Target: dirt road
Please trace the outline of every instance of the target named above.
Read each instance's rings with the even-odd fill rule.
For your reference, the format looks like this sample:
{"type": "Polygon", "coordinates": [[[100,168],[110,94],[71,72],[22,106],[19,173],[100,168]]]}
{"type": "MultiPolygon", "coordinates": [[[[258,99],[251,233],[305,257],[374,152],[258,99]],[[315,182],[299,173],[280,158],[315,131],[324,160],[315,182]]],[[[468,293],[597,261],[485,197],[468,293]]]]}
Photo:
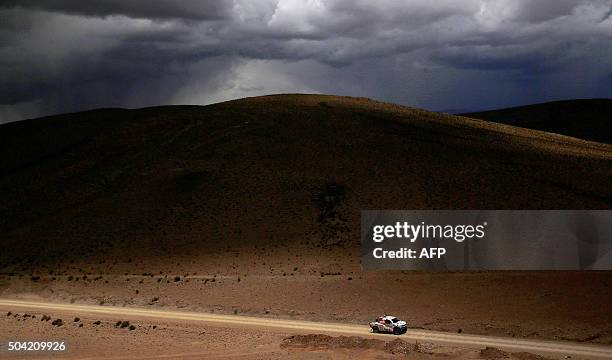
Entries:
{"type": "MultiPolygon", "coordinates": [[[[232,327],[281,329],[287,331],[302,333],[319,333],[368,337],[388,337],[394,335],[375,334],[371,333],[366,325],[330,323],[251,317],[246,316],[174,311],[151,309],[90,305],[67,304],[35,302],[5,299],[0,299],[0,309],[8,311],[26,310],[44,312],[67,313],[75,315],[82,315],[115,316],[123,318],[142,318],[207,323],[212,325],[232,327]]],[[[448,333],[422,330],[410,329],[407,334],[399,336],[405,340],[415,340],[432,342],[439,344],[481,348],[488,346],[510,351],[524,351],[533,353],[553,355],[570,355],[574,357],[598,359],[612,359],[612,347],[589,345],[566,342],[559,342],[496,337],[448,333]]]]}

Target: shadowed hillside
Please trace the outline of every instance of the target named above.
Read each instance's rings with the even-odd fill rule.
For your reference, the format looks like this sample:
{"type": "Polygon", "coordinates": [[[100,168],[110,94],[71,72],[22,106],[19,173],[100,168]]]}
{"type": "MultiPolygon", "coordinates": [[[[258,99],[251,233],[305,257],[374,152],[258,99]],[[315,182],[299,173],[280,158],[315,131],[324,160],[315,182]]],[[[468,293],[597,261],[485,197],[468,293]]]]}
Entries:
{"type": "Polygon", "coordinates": [[[104,109],[1,125],[0,230],[5,251],[0,256],[1,266],[63,262],[73,258],[127,261],[126,251],[138,250],[130,258],[188,253],[194,249],[217,251],[219,240],[229,249],[236,244],[339,244],[354,248],[358,243],[360,209],[543,209],[610,208],[612,189],[607,179],[612,178],[612,146],[492,123],[419,110],[357,98],[310,95],[283,95],[236,100],[209,106],[172,106],[134,110],[104,109]]]}
{"type": "Polygon", "coordinates": [[[539,130],[607,143],[612,143],[612,99],[586,99],[584,100],[575,100],[561,101],[480,112],[462,114],[468,117],[539,130]]]}

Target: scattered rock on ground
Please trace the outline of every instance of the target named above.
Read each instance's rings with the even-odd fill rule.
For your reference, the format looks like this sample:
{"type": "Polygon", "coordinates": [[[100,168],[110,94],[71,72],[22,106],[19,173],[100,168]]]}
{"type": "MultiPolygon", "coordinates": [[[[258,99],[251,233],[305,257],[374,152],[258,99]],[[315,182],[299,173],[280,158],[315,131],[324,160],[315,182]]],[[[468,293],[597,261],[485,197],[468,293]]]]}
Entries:
{"type": "Polygon", "coordinates": [[[286,348],[292,348],[329,349],[348,349],[375,350],[384,351],[396,355],[408,355],[413,348],[412,345],[398,338],[388,342],[376,339],[367,339],[356,336],[342,336],[334,337],[322,334],[309,334],[307,335],[295,335],[284,338],[281,343],[281,347],[286,348]]]}
{"type": "Polygon", "coordinates": [[[487,347],[484,349],[480,350],[480,357],[488,360],[503,359],[509,358],[509,353],[493,347],[487,347]]]}
{"type": "Polygon", "coordinates": [[[400,339],[395,339],[385,344],[385,350],[390,353],[394,355],[409,355],[413,348],[414,347],[410,344],[400,339]]]}
{"type": "Polygon", "coordinates": [[[426,342],[417,342],[415,346],[414,345],[414,350],[417,352],[427,354],[432,354],[433,352],[434,346],[432,343],[426,342]]]}

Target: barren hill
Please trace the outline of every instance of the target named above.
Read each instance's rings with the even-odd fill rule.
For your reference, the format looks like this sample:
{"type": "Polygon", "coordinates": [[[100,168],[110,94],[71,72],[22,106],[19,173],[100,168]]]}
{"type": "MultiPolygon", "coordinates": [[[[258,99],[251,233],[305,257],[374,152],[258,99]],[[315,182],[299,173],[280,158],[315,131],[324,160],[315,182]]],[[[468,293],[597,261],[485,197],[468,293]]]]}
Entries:
{"type": "Polygon", "coordinates": [[[557,101],[539,104],[463,114],[464,116],[516,126],[556,133],[599,142],[612,143],[612,99],[584,99],[578,100],[557,101]]]}
{"type": "Polygon", "coordinates": [[[612,201],[612,188],[606,179],[612,178],[612,146],[542,132],[356,98],[313,95],[280,95],[244,99],[207,106],[169,106],[134,110],[104,109],[24,121],[0,126],[1,175],[0,227],[3,249],[0,263],[4,269],[9,263],[26,264],[52,263],[85,258],[122,261],[151,255],[189,253],[194,249],[218,249],[219,242],[227,246],[280,243],[341,243],[350,246],[357,245],[360,209],[517,209],[610,208],[612,201]]]}

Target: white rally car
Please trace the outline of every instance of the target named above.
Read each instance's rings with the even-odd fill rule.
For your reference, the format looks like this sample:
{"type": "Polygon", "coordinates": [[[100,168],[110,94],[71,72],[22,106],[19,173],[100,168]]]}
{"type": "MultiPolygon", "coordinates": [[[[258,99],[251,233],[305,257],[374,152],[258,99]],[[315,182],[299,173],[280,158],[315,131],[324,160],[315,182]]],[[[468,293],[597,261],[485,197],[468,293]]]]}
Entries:
{"type": "Polygon", "coordinates": [[[371,328],[374,333],[382,332],[387,333],[392,333],[398,335],[406,333],[408,328],[406,322],[401,320],[396,317],[392,316],[385,315],[379,317],[374,321],[370,322],[369,324],[371,328]]]}

